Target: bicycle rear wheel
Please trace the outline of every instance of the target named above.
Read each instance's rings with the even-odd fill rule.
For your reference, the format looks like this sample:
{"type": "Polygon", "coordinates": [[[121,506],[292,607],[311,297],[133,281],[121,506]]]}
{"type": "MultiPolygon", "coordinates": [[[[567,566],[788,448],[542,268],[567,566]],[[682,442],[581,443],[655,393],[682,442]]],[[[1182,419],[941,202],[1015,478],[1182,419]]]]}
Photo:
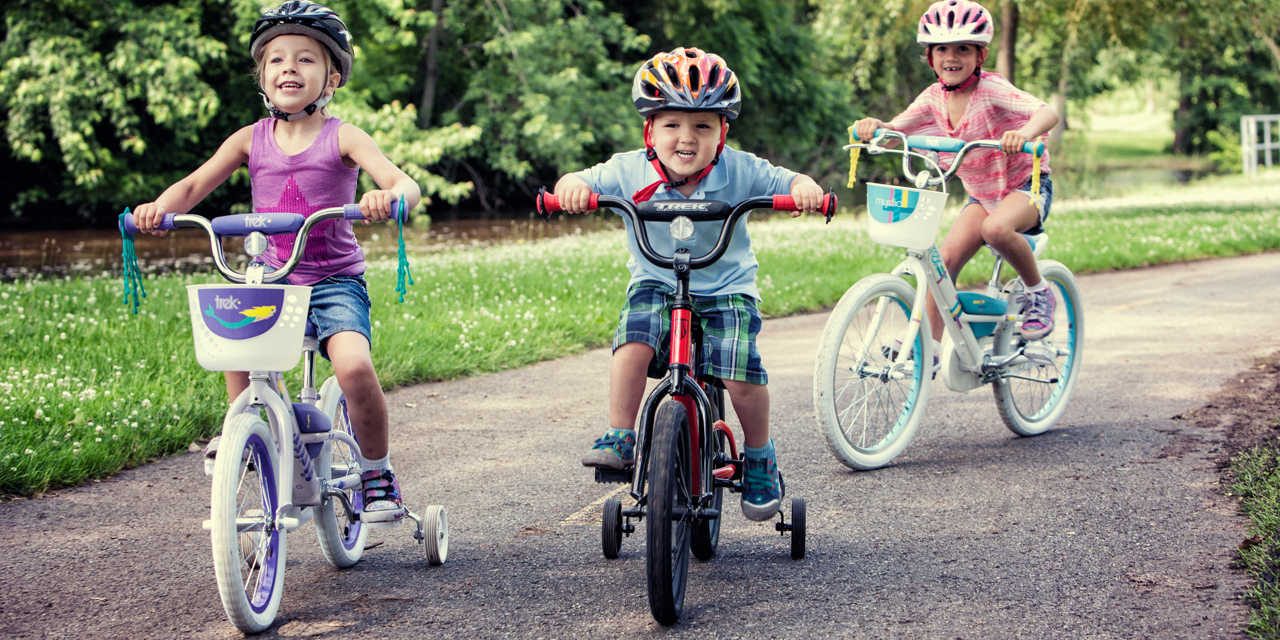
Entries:
{"type": "MultiPolygon", "coordinates": [[[[710,506],[720,514],[713,518],[706,518],[698,520],[693,527],[691,542],[691,548],[694,555],[698,560],[705,561],[711,560],[717,552],[719,535],[721,526],[724,487],[713,485],[711,502],[710,506]]],[[[728,448],[727,437],[722,431],[714,430],[712,441],[715,448],[711,453],[712,460],[719,460],[722,452],[726,452],[728,448]]]]}
{"type": "Polygon", "coordinates": [[[651,458],[649,462],[646,567],[648,594],[652,616],[660,623],[668,626],[675,623],[681,615],[687,580],[694,507],[691,488],[691,462],[688,444],[688,415],[684,406],[673,400],[666,400],[658,409],[652,429],[651,458]]]}
{"type": "Polygon", "coordinates": [[[242,414],[236,416],[223,432],[214,465],[211,495],[211,536],[214,566],[221,600],[228,619],[243,633],[257,633],[270,627],[276,616],[283,594],[286,559],[286,531],[274,521],[281,502],[276,481],[277,453],[273,437],[266,423],[258,415],[242,414]]]}
{"type": "Polygon", "coordinates": [[[1053,332],[1040,341],[1026,342],[1014,323],[1003,323],[994,337],[993,354],[998,357],[1024,351],[1025,356],[1013,361],[993,384],[993,391],[999,413],[1006,426],[1019,436],[1032,436],[1045,432],[1055,424],[1065,409],[1078,377],[1084,338],[1084,312],[1080,294],[1072,273],[1063,265],[1055,261],[1042,261],[1039,265],[1042,278],[1049,282],[1057,298],[1053,332]]]}
{"type": "Polygon", "coordinates": [[[923,317],[914,344],[906,347],[896,343],[906,334],[915,295],[915,289],[902,278],[886,274],[876,274],[862,279],[847,291],[830,315],[823,332],[814,373],[814,402],[816,415],[830,450],[845,465],[856,470],[870,470],[889,464],[910,443],[918,428],[930,393],[932,346],[928,316],[923,317]],[[895,364],[893,359],[902,348],[910,348],[911,358],[895,364]]]}
{"type": "MultiPolygon", "coordinates": [[[[368,528],[358,519],[363,507],[363,497],[357,481],[349,487],[339,490],[346,496],[346,502],[336,496],[324,496],[316,511],[316,533],[323,555],[330,564],[337,568],[347,568],[357,563],[362,557],[368,528]]],[[[316,461],[316,473],[323,480],[329,481],[360,472],[359,462],[353,450],[343,441],[330,440],[325,442],[316,461]]],[[[322,410],[330,420],[333,431],[354,436],[343,394],[335,379],[331,377],[322,386],[320,393],[322,410]]]]}

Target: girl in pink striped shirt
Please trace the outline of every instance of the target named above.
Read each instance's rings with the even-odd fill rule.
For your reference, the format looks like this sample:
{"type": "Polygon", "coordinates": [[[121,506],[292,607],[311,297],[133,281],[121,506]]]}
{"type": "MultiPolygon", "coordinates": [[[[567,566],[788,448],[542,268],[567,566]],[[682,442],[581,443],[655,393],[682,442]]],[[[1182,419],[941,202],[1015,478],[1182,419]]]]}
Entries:
{"type": "MultiPolygon", "coordinates": [[[[1020,232],[1037,232],[1049,212],[1052,196],[1048,152],[1041,159],[1041,194],[1030,194],[1032,158],[1020,152],[1024,143],[1049,131],[1059,121],[1055,112],[1042,101],[1015,87],[999,74],[981,71],[995,29],[989,11],[969,0],[940,0],[929,7],[919,21],[917,42],[925,46],[925,59],[939,79],[920,93],[910,106],[887,124],[876,118],[865,118],[853,124],[859,139],[869,140],[877,128],[888,128],[911,134],[938,135],[965,140],[1000,139],[1004,153],[991,149],[973,149],[956,173],[971,197],[939,248],[953,279],[984,243],[996,249],[1018,273],[1024,284],[1022,335],[1032,341],[1051,333],[1056,301],[1047,283],[1041,278],[1028,243],[1020,237],[1020,232]]],[[[943,325],[932,298],[929,305],[934,341],[940,341],[943,325]]]]}

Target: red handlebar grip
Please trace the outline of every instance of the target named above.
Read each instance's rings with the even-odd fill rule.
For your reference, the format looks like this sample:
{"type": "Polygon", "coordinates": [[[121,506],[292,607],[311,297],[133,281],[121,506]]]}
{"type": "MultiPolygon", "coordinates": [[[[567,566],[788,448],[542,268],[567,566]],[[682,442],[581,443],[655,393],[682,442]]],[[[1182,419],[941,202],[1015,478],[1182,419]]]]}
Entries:
{"type": "Polygon", "coordinates": [[[536,201],[537,213],[545,216],[561,211],[558,197],[551,193],[544,190],[538,194],[536,201]]]}
{"type": "MultiPolygon", "coordinates": [[[[773,195],[773,209],[780,211],[799,211],[793,197],[789,195],[773,195]]],[[[829,192],[823,196],[820,212],[829,217],[834,213],[837,206],[837,198],[835,194],[829,192]]]]}
{"type": "MultiPolygon", "coordinates": [[[[539,193],[536,200],[537,210],[538,213],[545,216],[562,211],[563,209],[557,196],[543,189],[539,193]]],[[[598,204],[599,194],[593,193],[589,196],[588,209],[594,209],[598,208],[598,204]]]]}

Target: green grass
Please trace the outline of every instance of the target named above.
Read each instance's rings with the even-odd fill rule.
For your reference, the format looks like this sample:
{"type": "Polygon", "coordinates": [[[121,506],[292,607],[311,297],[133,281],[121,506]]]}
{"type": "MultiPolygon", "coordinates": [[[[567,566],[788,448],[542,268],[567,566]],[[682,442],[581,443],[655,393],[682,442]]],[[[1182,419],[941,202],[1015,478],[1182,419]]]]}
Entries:
{"type": "Polygon", "coordinates": [[[1244,569],[1254,583],[1246,595],[1253,610],[1246,631],[1250,637],[1262,639],[1280,637],[1280,454],[1274,443],[1270,446],[1259,446],[1237,455],[1230,465],[1235,480],[1231,491],[1240,498],[1241,509],[1251,520],[1246,541],[1240,545],[1239,556],[1244,569]]]}
{"type": "MultiPolygon", "coordinates": [[[[180,450],[216,432],[225,403],[221,374],[201,370],[194,362],[184,284],[219,282],[214,275],[147,277],[147,299],[136,317],[121,302],[121,281],[107,278],[36,280],[0,285],[0,302],[7,309],[0,326],[0,492],[31,495],[51,487],[71,485],[180,450]]],[[[368,274],[374,304],[374,358],[384,385],[391,387],[505,369],[608,344],[627,280],[622,232],[613,230],[552,239],[429,253],[412,259],[415,284],[405,304],[395,304],[393,262],[373,261],[368,274]]],[[[1049,255],[1081,273],[1280,249],[1280,215],[1274,175],[1253,183],[1220,179],[1194,187],[1055,205],[1049,255]]],[[[862,219],[847,209],[829,226],[816,217],[752,221],[753,242],[761,264],[762,312],[773,317],[830,307],[857,278],[895,265],[899,252],[870,243],[862,219]]],[[[984,282],[991,262],[984,252],[962,276],[962,283],[984,282]]]]}

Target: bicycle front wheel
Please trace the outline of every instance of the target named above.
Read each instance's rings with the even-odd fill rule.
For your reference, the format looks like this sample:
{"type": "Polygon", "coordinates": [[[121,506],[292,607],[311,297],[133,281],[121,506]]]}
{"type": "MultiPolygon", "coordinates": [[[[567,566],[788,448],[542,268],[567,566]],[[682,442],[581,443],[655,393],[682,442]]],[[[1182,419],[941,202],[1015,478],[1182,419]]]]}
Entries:
{"type": "MultiPolygon", "coordinates": [[[[359,483],[355,482],[347,488],[337,490],[343,495],[325,495],[316,509],[316,533],[323,555],[330,564],[337,568],[347,568],[357,563],[362,557],[368,528],[358,519],[364,505],[359,483]]],[[[316,473],[323,481],[328,482],[353,474],[359,475],[360,467],[354,451],[343,441],[330,440],[325,442],[316,461],[316,473]]],[[[330,377],[322,386],[320,393],[322,411],[330,420],[331,428],[336,432],[354,436],[344,396],[335,378],[330,377]]]]}
{"type": "Polygon", "coordinates": [[[273,437],[266,423],[258,415],[242,414],[236,416],[223,432],[214,465],[211,498],[211,534],[214,565],[221,600],[228,619],[243,633],[257,633],[270,627],[277,613],[283,594],[286,559],[286,531],[274,521],[280,505],[279,489],[276,482],[277,452],[273,437]]]}
{"type": "Polygon", "coordinates": [[[660,623],[669,626],[678,621],[682,611],[687,579],[694,511],[695,507],[691,487],[692,464],[688,442],[688,415],[684,406],[673,400],[666,400],[658,409],[651,433],[651,457],[649,462],[646,567],[648,594],[652,616],[660,623]]]}
{"type": "Polygon", "coordinates": [[[928,317],[923,317],[913,345],[899,344],[908,327],[916,290],[902,278],[886,274],[878,274],[862,279],[847,291],[832,312],[824,328],[814,373],[814,403],[816,415],[830,450],[844,465],[856,470],[875,469],[888,464],[905,449],[917,431],[929,396],[933,345],[928,317]],[[895,359],[901,349],[909,349],[907,357],[896,363],[895,359]]]}
{"type": "Polygon", "coordinates": [[[993,353],[997,358],[1022,351],[1023,355],[1013,360],[992,386],[999,413],[1006,426],[1021,437],[1037,435],[1050,429],[1062,415],[1079,376],[1084,336],[1084,309],[1073,274],[1063,265],[1055,261],[1043,261],[1038,264],[1042,278],[1050,284],[1057,299],[1053,332],[1041,340],[1029,342],[1024,339],[1014,323],[1003,323],[994,336],[993,353]]]}

